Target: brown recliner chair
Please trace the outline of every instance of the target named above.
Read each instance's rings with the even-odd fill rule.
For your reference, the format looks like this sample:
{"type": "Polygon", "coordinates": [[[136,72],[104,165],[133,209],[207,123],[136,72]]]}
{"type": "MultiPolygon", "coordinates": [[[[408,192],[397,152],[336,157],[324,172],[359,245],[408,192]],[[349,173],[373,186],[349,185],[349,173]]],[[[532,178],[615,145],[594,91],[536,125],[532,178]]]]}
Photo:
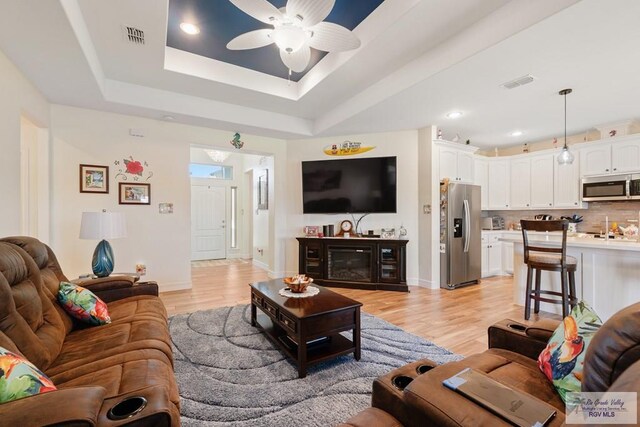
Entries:
{"type": "Polygon", "coordinates": [[[59,390],[0,404],[0,425],[35,425],[114,426],[123,424],[145,426],[180,426],[179,397],[174,375],[171,342],[165,308],[157,295],[157,284],[135,284],[132,279],[124,277],[109,278],[93,281],[86,281],[82,284],[106,300],[112,323],[97,327],[88,327],[79,324],[66,313],[57,302],[56,297],[60,281],[66,279],[51,249],[36,239],[21,237],[0,239],[0,346],[22,355],[44,372],[53,382],[59,390]],[[127,415],[142,405],[143,399],[147,404],[130,418],[116,419],[127,415]]]}
{"type": "MultiPolygon", "coordinates": [[[[528,327],[515,321],[505,320],[489,328],[489,350],[469,357],[459,362],[453,362],[438,366],[429,360],[418,361],[395,370],[388,374],[375,380],[373,385],[372,406],[353,417],[342,425],[359,427],[384,426],[392,427],[403,426],[509,426],[510,424],[461,395],[443,386],[441,382],[466,368],[473,368],[510,387],[529,394],[557,408],[557,416],[547,425],[552,426],[565,425],[565,405],[551,383],[539,369],[536,360],[559,322],[546,319],[528,327]]],[[[627,391],[638,392],[640,388],[640,302],[618,312],[604,324],[592,339],[585,356],[582,386],[582,392],[627,391]]]]}

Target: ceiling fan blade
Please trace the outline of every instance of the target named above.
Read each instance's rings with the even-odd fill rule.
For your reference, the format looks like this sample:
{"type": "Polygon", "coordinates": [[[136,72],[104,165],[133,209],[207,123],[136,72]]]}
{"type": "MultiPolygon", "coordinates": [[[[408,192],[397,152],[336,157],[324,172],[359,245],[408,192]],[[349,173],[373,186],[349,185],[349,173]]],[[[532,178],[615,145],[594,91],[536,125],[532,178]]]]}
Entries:
{"type": "Polygon", "coordinates": [[[280,55],[283,62],[289,69],[295,72],[303,72],[307,67],[309,63],[311,55],[311,51],[309,46],[306,44],[297,51],[292,53],[288,53],[282,50],[280,51],[280,55]]]}
{"type": "Polygon", "coordinates": [[[228,0],[234,5],[247,14],[258,20],[268,24],[271,24],[282,17],[282,13],[274,6],[266,0],[228,0]]]}
{"type": "Polygon", "coordinates": [[[327,22],[322,22],[309,29],[314,33],[307,43],[312,47],[319,50],[328,52],[345,51],[356,49],[361,46],[361,41],[348,29],[339,25],[327,22]]]}
{"type": "Polygon", "coordinates": [[[301,23],[303,27],[310,27],[324,20],[329,14],[333,8],[336,0],[288,0],[286,7],[287,15],[292,18],[299,17],[301,18],[301,23]]]}
{"type": "Polygon", "coordinates": [[[273,30],[269,29],[262,29],[245,33],[238,36],[231,40],[227,45],[227,49],[234,50],[243,50],[259,48],[265,46],[272,44],[274,41],[270,36],[273,30]]]}

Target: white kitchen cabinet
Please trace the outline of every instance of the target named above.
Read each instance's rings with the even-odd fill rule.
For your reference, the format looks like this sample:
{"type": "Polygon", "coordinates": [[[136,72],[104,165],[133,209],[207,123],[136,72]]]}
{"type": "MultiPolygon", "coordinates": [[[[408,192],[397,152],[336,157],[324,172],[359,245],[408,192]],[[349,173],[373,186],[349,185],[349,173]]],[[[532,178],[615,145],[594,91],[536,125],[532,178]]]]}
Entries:
{"type": "Polygon", "coordinates": [[[489,203],[488,202],[489,189],[488,182],[488,162],[485,160],[477,159],[477,157],[474,161],[474,184],[481,187],[481,210],[488,210],[489,203]]]}
{"type": "Polygon", "coordinates": [[[482,232],[481,255],[481,277],[484,278],[504,274],[505,270],[505,264],[503,250],[503,242],[500,242],[501,234],[499,233],[488,233],[482,232]]]}
{"type": "Polygon", "coordinates": [[[439,149],[439,176],[440,180],[447,178],[452,182],[473,183],[474,179],[474,166],[473,155],[471,152],[464,150],[447,146],[441,146],[439,149]]]}
{"type": "Polygon", "coordinates": [[[458,154],[457,150],[441,147],[439,151],[439,176],[440,180],[445,178],[449,178],[451,182],[457,181],[457,160],[458,154]]]}
{"type": "Polygon", "coordinates": [[[489,244],[482,244],[481,249],[481,278],[483,278],[490,277],[489,270],[489,244]]]}
{"type": "Polygon", "coordinates": [[[530,192],[531,196],[531,201],[530,206],[534,208],[548,208],[553,207],[554,199],[554,171],[555,155],[544,155],[542,156],[536,156],[531,158],[531,188],[530,192]]]}
{"type": "Polygon", "coordinates": [[[580,164],[580,157],[577,157],[571,165],[561,165],[556,162],[554,168],[554,188],[553,192],[554,204],[555,208],[576,208],[581,206],[580,164]]]}
{"type": "Polygon", "coordinates": [[[468,152],[459,152],[457,160],[457,175],[460,181],[466,183],[472,184],[474,181],[474,158],[472,153],[468,152]]]}
{"type": "Polygon", "coordinates": [[[509,160],[498,160],[489,162],[488,178],[489,196],[488,204],[489,209],[502,210],[510,208],[510,164],[509,160]]]}
{"type": "Polygon", "coordinates": [[[581,176],[616,174],[640,171],[640,139],[634,135],[621,137],[614,141],[588,144],[580,150],[581,172],[581,176]]]}
{"type": "Polygon", "coordinates": [[[498,242],[491,243],[486,243],[482,245],[481,264],[481,277],[485,278],[502,274],[502,249],[501,247],[502,243],[498,242]]]}
{"type": "Polygon", "coordinates": [[[510,166],[510,182],[517,185],[510,185],[510,204],[512,209],[525,209],[530,207],[531,195],[531,162],[529,158],[518,158],[512,160],[510,166]]]}
{"type": "Polygon", "coordinates": [[[634,141],[611,143],[611,160],[612,166],[611,171],[614,173],[635,172],[640,171],[640,140],[634,141]]]}
{"type": "Polygon", "coordinates": [[[491,275],[500,275],[502,272],[502,242],[494,242],[489,244],[489,271],[491,275]]]}
{"type": "Polygon", "coordinates": [[[611,144],[600,144],[598,145],[585,147],[580,150],[580,158],[581,172],[582,176],[607,174],[611,172],[611,144]]]}

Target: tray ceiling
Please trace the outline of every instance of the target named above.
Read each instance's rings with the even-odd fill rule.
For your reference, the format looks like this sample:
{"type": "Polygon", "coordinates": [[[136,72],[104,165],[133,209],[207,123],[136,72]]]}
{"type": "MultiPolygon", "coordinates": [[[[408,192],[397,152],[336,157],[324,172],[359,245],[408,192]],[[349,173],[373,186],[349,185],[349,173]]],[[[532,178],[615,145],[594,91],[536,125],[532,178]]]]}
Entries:
{"type": "MultiPolygon", "coordinates": [[[[176,49],[281,78],[289,79],[289,71],[281,61],[277,47],[273,45],[251,50],[235,51],[226,48],[226,44],[238,35],[255,30],[273,28],[269,25],[261,22],[243,12],[228,1],[194,0],[170,0],[167,30],[167,46],[176,49]],[[188,22],[198,26],[201,33],[194,35],[185,34],[180,28],[181,22],[188,22]]],[[[336,0],[335,5],[325,21],[337,24],[353,30],[373,12],[385,0],[336,0]]],[[[292,73],[291,80],[297,82],[313,68],[328,53],[312,49],[311,62],[303,73],[292,73]]],[[[278,8],[286,6],[287,0],[268,0],[278,8]]]]}

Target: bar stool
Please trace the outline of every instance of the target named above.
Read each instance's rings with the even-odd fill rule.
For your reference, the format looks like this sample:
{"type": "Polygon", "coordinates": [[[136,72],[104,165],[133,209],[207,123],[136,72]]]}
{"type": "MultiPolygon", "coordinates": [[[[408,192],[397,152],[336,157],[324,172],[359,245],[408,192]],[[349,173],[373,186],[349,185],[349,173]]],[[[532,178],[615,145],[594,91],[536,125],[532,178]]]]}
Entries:
{"type": "Polygon", "coordinates": [[[556,304],[562,304],[562,310],[563,318],[569,314],[569,307],[574,307],[577,303],[577,299],[575,287],[575,273],[577,266],[577,259],[566,254],[566,244],[568,225],[568,221],[564,220],[521,220],[524,248],[524,261],[527,266],[527,277],[524,319],[530,320],[531,299],[535,301],[534,312],[539,313],[540,301],[556,304]],[[536,246],[534,242],[530,243],[528,237],[528,231],[549,232],[562,231],[562,239],[561,246],[550,247],[542,245],[536,246]],[[560,272],[561,286],[561,292],[546,290],[541,290],[541,274],[542,270],[560,272]],[[532,279],[535,271],[535,289],[532,289],[532,279]],[[548,295],[561,298],[548,298],[541,295],[548,295]]]}

